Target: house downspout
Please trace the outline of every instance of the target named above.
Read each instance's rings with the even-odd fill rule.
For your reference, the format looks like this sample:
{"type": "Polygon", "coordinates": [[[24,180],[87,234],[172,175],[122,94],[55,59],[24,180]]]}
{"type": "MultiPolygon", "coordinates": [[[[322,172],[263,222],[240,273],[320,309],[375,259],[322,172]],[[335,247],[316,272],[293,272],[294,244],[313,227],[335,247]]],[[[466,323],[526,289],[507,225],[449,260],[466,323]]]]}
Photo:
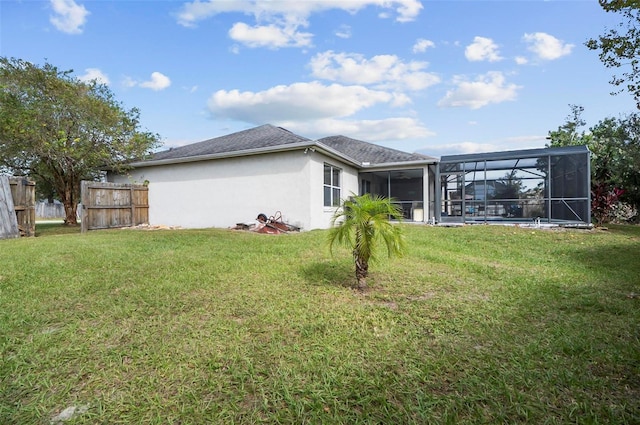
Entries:
{"type": "Polygon", "coordinates": [[[422,222],[427,223],[429,219],[430,215],[430,189],[429,170],[429,166],[427,165],[423,167],[423,218],[422,222]]]}
{"type": "Polygon", "coordinates": [[[440,174],[440,164],[439,162],[435,165],[434,190],[434,212],[433,210],[435,221],[439,223],[441,220],[441,213],[442,207],[441,209],[442,200],[441,198],[442,194],[442,190],[441,183],[442,185],[440,174]]]}
{"type": "Polygon", "coordinates": [[[588,201],[587,208],[587,225],[592,225],[591,208],[591,163],[590,161],[591,157],[591,153],[587,146],[587,154],[586,152],[587,158],[587,197],[588,201]]]}
{"type": "Polygon", "coordinates": [[[547,193],[545,194],[548,200],[547,203],[547,222],[550,223],[552,222],[552,201],[551,196],[552,192],[551,183],[552,165],[551,160],[551,156],[549,153],[547,156],[547,169],[546,184],[547,186],[546,191],[547,193]]]}

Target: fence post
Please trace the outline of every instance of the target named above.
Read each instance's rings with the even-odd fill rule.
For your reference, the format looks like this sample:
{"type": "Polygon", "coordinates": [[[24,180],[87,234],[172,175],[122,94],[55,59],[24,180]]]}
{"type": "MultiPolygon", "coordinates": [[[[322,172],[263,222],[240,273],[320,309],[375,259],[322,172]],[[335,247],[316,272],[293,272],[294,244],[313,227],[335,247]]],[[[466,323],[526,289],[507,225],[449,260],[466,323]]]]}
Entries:
{"type": "Polygon", "coordinates": [[[136,224],[136,210],[135,193],[135,189],[133,185],[131,185],[130,188],[130,194],[131,214],[131,226],[135,226],[136,224]]]}
{"type": "Polygon", "coordinates": [[[89,185],[89,181],[84,181],[84,179],[81,183],[81,233],[84,233],[88,231],[89,221],[88,217],[89,213],[87,208],[89,199],[89,193],[88,193],[90,189],[89,185]]]}

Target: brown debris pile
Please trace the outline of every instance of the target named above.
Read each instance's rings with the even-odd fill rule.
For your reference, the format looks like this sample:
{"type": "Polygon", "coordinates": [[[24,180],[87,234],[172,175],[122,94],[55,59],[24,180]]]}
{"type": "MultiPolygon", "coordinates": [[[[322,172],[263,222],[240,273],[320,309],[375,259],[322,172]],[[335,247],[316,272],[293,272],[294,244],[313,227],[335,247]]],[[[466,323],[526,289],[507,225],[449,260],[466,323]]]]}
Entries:
{"type": "Polygon", "coordinates": [[[233,230],[242,230],[266,234],[280,234],[300,231],[300,228],[286,223],[282,220],[282,213],[278,211],[272,216],[268,217],[262,213],[259,214],[254,222],[246,223],[237,223],[236,226],[232,227],[233,230]]]}

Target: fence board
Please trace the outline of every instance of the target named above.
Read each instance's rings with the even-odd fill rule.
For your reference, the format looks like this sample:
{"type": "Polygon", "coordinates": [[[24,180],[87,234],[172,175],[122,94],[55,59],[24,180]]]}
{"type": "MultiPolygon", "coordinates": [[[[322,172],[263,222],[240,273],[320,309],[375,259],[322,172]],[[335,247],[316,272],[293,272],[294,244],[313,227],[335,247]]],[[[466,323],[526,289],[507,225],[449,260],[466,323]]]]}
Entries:
{"type": "Polygon", "coordinates": [[[35,182],[25,178],[13,177],[9,180],[19,231],[22,236],[35,236],[35,182]]]}
{"type": "Polygon", "coordinates": [[[126,227],[130,227],[142,224],[148,224],[148,214],[149,210],[148,199],[148,187],[141,185],[123,184],[99,182],[83,181],[81,188],[82,211],[81,226],[82,232],[90,230],[126,227]]]}
{"type": "Polygon", "coordinates": [[[16,215],[13,200],[10,184],[7,176],[0,176],[0,239],[19,238],[20,234],[16,215]]]}

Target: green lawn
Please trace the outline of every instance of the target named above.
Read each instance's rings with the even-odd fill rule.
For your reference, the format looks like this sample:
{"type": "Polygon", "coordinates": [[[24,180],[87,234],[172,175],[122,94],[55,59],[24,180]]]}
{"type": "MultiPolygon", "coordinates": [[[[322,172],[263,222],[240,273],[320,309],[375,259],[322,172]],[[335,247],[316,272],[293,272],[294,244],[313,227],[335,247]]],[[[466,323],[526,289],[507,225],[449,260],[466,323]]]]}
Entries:
{"type": "Polygon", "coordinates": [[[328,254],[325,230],[275,236],[223,230],[117,230],[80,233],[54,224],[37,225],[37,237],[0,241],[0,424],[49,424],[63,409],[77,407],[70,424],[232,424],[237,423],[328,424],[529,423],[640,424],[640,227],[613,227],[608,230],[543,230],[495,226],[439,227],[407,226],[408,252],[404,257],[371,264],[370,291],[362,294],[347,287],[354,281],[350,252],[338,249],[335,259],[328,254]]]}

